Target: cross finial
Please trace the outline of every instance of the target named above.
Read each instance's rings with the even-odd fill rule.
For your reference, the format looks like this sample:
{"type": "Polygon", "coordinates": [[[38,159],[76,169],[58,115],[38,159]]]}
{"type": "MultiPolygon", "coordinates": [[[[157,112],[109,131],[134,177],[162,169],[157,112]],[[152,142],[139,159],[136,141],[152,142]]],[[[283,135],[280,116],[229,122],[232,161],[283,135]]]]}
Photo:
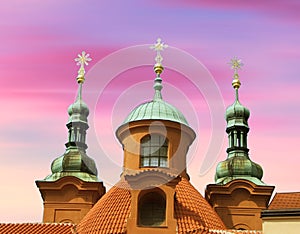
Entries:
{"type": "Polygon", "coordinates": [[[164,50],[164,49],[168,47],[168,45],[164,44],[161,40],[161,38],[158,38],[155,44],[149,47],[152,49],[157,52],[157,54],[155,58],[156,63],[162,64],[161,63],[163,59],[160,52],[164,50]]]}
{"type": "Polygon", "coordinates": [[[235,70],[234,71],[234,79],[232,83],[232,84],[235,89],[239,89],[239,88],[241,84],[239,80],[238,70],[242,68],[241,67],[245,64],[242,63],[241,59],[236,58],[238,57],[234,57],[230,60],[229,64],[231,65],[231,69],[235,70]]]}
{"type": "Polygon", "coordinates": [[[232,69],[234,70],[234,74],[237,74],[237,71],[244,65],[241,60],[241,59],[236,58],[238,57],[234,57],[230,60],[229,64],[230,64],[232,69]]]}
{"type": "Polygon", "coordinates": [[[152,49],[157,52],[155,59],[156,63],[154,67],[154,69],[155,73],[159,76],[162,72],[163,71],[163,67],[161,63],[162,63],[163,57],[162,57],[160,52],[164,50],[164,49],[168,47],[169,46],[165,44],[160,40],[162,39],[158,38],[155,44],[151,46],[150,45],[150,49],[152,49]]]}
{"type": "Polygon", "coordinates": [[[87,66],[89,61],[93,60],[89,57],[91,55],[87,54],[86,53],[85,51],[82,51],[82,53],[77,55],[79,56],[73,60],[78,63],[75,64],[81,67],[79,68],[78,72],[77,81],[79,83],[83,83],[85,79],[84,77],[85,73],[85,65],[87,66]]]}

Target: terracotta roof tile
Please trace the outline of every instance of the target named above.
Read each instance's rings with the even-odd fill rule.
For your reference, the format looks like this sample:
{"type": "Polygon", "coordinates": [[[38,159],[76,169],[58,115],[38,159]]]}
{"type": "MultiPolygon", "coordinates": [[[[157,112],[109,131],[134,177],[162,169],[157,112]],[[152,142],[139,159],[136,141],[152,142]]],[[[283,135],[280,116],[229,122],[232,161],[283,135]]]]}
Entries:
{"type": "Polygon", "coordinates": [[[16,224],[10,223],[0,223],[0,234],[22,234],[26,233],[35,234],[73,234],[75,225],[74,224],[64,223],[14,223],[16,224]]]}
{"type": "MultiPolygon", "coordinates": [[[[124,180],[113,187],[108,193],[104,195],[84,218],[77,227],[77,232],[81,234],[105,234],[110,233],[119,234],[126,233],[126,223],[130,213],[131,196],[128,183],[124,180]]],[[[176,185],[175,218],[177,219],[178,229],[178,233],[195,233],[199,234],[210,233],[209,229],[215,229],[224,230],[225,226],[219,217],[208,203],[198,191],[192,186],[188,180],[182,178],[180,182],[176,185]]]]}
{"type": "Polygon", "coordinates": [[[206,233],[202,231],[210,229],[224,230],[225,226],[217,214],[199,192],[193,187],[189,181],[183,178],[176,187],[175,218],[177,219],[178,229],[178,233],[187,233],[191,232],[196,233],[206,233]],[[201,230],[201,232],[192,232],[197,230],[201,230]]]}
{"type": "Polygon", "coordinates": [[[290,193],[276,193],[273,199],[268,208],[269,210],[282,209],[300,209],[300,192],[294,192],[290,193]]]}
{"type": "Polygon", "coordinates": [[[210,230],[210,232],[208,233],[213,234],[260,234],[264,233],[262,231],[252,230],[210,230]]]}
{"type": "Polygon", "coordinates": [[[77,232],[81,234],[95,234],[93,233],[101,234],[105,234],[109,233],[120,234],[126,232],[126,222],[129,215],[130,210],[131,196],[129,186],[126,181],[121,181],[112,188],[99,200],[83,219],[80,223],[77,228],[77,232]]]}

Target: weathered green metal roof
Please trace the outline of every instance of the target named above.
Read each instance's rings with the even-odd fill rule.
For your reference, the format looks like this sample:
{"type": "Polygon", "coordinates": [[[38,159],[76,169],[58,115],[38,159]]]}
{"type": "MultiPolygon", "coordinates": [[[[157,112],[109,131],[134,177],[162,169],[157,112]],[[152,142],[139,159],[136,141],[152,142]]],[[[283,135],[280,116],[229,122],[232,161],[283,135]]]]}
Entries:
{"type": "Polygon", "coordinates": [[[136,107],[127,117],[123,123],[123,124],[135,121],[142,120],[167,120],[184,124],[188,126],[188,123],[186,119],[182,113],[176,108],[170,104],[164,101],[161,94],[162,84],[161,85],[162,80],[158,75],[155,80],[154,86],[155,94],[153,100],[142,104],[136,107]]]}
{"type": "Polygon", "coordinates": [[[97,169],[94,160],[89,157],[84,151],[79,149],[75,146],[76,147],[68,147],[65,153],[61,156],[55,159],[52,163],[51,168],[52,174],[48,176],[43,180],[47,181],[54,181],[65,176],[74,176],[84,181],[99,181],[97,177],[97,169]]]}
{"type": "Polygon", "coordinates": [[[250,115],[250,111],[240,103],[238,96],[238,90],[240,86],[240,82],[238,78],[238,74],[235,74],[233,84],[235,91],[235,102],[226,109],[226,113],[225,117],[227,122],[227,126],[226,131],[228,134],[229,145],[227,149],[228,156],[226,160],[219,163],[216,169],[215,180],[216,184],[222,184],[224,185],[233,180],[238,179],[243,179],[248,180],[258,185],[265,185],[265,183],[261,181],[263,174],[263,170],[261,166],[250,159],[248,153],[249,149],[247,147],[247,135],[249,130],[248,121],[250,115]]]}
{"type": "Polygon", "coordinates": [[[89,114],[89,109],[85,102],[82,99],[82,84],[79,84],[79,88],[78,92],[77,97],[74,103],[70,105],[68,109],[69,119],[69,123],[74,122],[80,122],[88,124],[86,123],[88,122],[87,118],[89,114]]]}
{"type": "Polygon", "coordinates": [[[227,122],[227,128],[229,128],[235,126],[243,126],[248,128],[248,120],[250,115],[250,111],[240,103],[238,99],[236,99],[235,102],[226,109],[226,113],[225,117],[227,122]]]}
{"type": "Polygon", "coordinates": [[[224,185],[231,181],[235,179],[245,179],[250,181],[258,185],[265,185],[261,180],[263,175],[263,171],[261,166],[258,164],[250,160],[248,157],[244,156],[234,156],[229,158],[228,158],[224,161],[220,162],[217,167],[215,177],[216,184],[222,184],[224,185]]]}
{"type": "Polygon", "coordinates": [[[187,121],[181,112],[173,106],[162,100],[152,100],[154,101],[147,102],[140,105],[133,110],[128,116],[123,123],[127,123],[140,120],[167,120],[180,123],[183,124],[188,125],[187,121]]]}
{"type": "Polygon", "coordinates": [[[87,155],[86,152],[87,147],[86,142],[86,131],[88,128],[88,120],[89,110],[87,106],[82,99],[82,85],[84,80],[84,76],[79,76],[79,86],[77,96],[75,101],[68,109],[69,119],[67,125],[69,135],[68,138],[68,142],[65,144],[67,148],[64,154],[53,161],[51,165],[51,170],[52,174],[46,177],[43,181],[55,181],[65,176],[74,176],[84,181],[91,181],[95,182],[99,181],[97,177],[97,169],[94,160],[87,155]]]}

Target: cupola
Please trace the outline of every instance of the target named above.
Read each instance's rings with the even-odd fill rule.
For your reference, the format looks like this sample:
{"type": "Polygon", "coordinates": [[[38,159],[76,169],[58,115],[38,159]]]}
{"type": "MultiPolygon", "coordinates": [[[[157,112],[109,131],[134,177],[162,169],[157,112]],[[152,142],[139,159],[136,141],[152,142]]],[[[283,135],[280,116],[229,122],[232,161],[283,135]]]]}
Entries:
{"type": "Polygon", "coordinates": [[[163,100],[161,91],[163,87],[161,75],[164,69],[162,61],[161,51],[168,47],[158,39],[157,43],[151,47],[157,52],[155,59],[154,71],[156,74],[154,81],[154,96],[152,100],[138,105],[127,117],[121,126],[117,129],[116,134],[120,142],[123,146],[124,152],[124,174],[128,173],[133,170],[141,170],[158,168],[162,170],[170,172],[173,174],[181,174],[187,178],[186,169],[186,152],[196,136],[193,130],[189,125],[185,117],[177,108],[163,100]]]}

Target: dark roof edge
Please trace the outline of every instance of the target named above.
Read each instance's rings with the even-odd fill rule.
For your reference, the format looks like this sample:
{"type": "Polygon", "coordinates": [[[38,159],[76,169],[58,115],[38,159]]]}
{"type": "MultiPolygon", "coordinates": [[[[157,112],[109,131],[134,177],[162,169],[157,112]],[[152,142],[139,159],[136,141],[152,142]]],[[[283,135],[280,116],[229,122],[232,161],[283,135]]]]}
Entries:
{"type": "Polygon", "coordinates": [[[262,218],[267,217],[272,217],[289,216],[300,216],[300,210],[299,208],[297,209],[285,209],[269,210],[263,210],[261,214],[261,216],[262,218]]]}

